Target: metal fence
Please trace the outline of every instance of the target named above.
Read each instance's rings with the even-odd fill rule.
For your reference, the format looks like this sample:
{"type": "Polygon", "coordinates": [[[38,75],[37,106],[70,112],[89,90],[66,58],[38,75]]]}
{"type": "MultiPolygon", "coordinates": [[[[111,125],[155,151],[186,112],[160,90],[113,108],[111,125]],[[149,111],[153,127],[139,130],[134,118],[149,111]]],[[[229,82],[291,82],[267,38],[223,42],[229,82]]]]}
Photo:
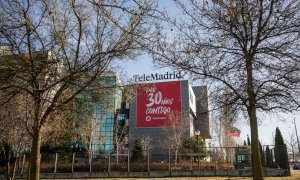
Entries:
{"type": "MultiPolygon", "coordinates": [[[[243,169],[247,168],[251,169],[251,151],[250,147],[245,146],[241,147],[207,147],[198,152],[188,151],[183,152],[170,149],[151,149],[140,151],[121,151],[112,153],[100,154],[95,153],[90,156],[86,153],[45,153],[41,154],[41,173],[53,173],[55,178],[55,173],[65,173],[96,172],[139,172],[162,171],[220,171],[230,171],[238,169],[243,169]]],[[[275,148],[273,145],[266,153],[266,146],[263,146],[262,151],[262,163],[265,168],[289,168],[287,167],[279,166],[275,160],[275,151],[285,152],[284,151],[285,146],[275,148]],[[269,156],[272,152],[274,156],[269,156]]],[[[16,174],[23,178],[27,172],[30,158],[28,154],[24,154],[17,159],[16,174]]],[[[4,174],[4,167],[1,168],[0,173],[4,174]]]]}

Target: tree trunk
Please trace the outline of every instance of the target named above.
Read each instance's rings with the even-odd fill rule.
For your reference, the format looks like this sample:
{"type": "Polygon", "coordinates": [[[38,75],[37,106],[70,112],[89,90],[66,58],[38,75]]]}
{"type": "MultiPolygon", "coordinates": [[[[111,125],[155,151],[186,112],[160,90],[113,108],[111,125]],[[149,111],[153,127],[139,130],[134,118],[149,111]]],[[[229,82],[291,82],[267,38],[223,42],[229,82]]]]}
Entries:
{"type": "Polygon", "coordinates": [[[29,169],[29,180],[39,180],[40,178],[40,146],[41,144],[40,131],[41,133],[40,128],[41,127],[35,126],[33,130],[33,136],[31,150],[30,166],[29,169]]]}
{"type": "MultiPolygon", "coordinates": [[[[7,154],[6,159],[7,157],[6,162],[6,174],[7,180],[11,179],[10,178],[10,154],[7,154]]],[[[8,153],[10,153],[9,150],[8,153]]]]}
{"type": "Polygon", "coordinates": [[[252,167],[253,179],[258,180],[263,180],[263,172],[261,160],[261,157],[259,149],[259,148],[258,129],[256,113],[256,109],[254,108],[250,110],[249,115],[250,119],[251,135],[251,147],[252,157],[251,155],[252,167]]]}
{"type": "Polygon", "coordinates": [[[178,149],[176,149],[175,152],[175,168],[177,166],[178,156],[178,149]]]}
{"type": "Polygon", "coordinates": [[[14,156],[13,166],[12,169],[10,173],[10,178],[11,180],[15,179],[15,175],[16,167],[18,158],[18,154],[15,158],[14,156]]]}
{"type": "Polygon", "coordinates": [[[254,56],[249,55],[247,56],[246,57],[247,79],[247,89],[248,101],[248,105],[247,109],[250,122],[251,136],[251,142],[252,140],[251,147],[251,151],[252,155],[251,157],[252,165],[252,169],[253,179],[256,180],[263,180],[263,172],[261,160],[259,147],[258,128],[256,112],[256,97],[254,89],[253,70],[253,60],[254,56]]]}
{"type": "Polygon", "coordinates": [[[294,164],[295,160],[295,154],[294,150],[292,150],[293,162],[294,164]]]}

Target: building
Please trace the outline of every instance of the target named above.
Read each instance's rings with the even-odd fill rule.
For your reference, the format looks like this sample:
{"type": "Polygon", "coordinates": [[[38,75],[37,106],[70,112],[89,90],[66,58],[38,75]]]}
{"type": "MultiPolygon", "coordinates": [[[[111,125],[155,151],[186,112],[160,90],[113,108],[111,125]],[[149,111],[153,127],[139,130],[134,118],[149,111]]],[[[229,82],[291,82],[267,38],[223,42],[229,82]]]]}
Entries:
{"type": "Polygon", "coordinates": [[[92,124],[88,125],[93,128],[89,131],[82,133],[87,133],[89,138],[90,142],[85,143],[86,148],[90,148],[94,152],[118,152],[124,150],[133,149],[135,140],[142,139],[144,143],[144,148],[150,148],[155,149],[168,148],[176,144],[179,146],[183,140],[195,135],[195,131],[199,130],[201,139],[211,139],[210,128],[210,122],[208,110],[207,86],[191,86],[187,80],[183,80],[156,82],[143,83],[131,85],[126,88],[121,88],[121,83],[115,73],[110,72],[109,74],[103,76],[97,80],[96,84],[102,84],[98,87],[104,87],[103,91],[98,91],[98,94],[82,93],[77,99],[76,105],[77,109],[81,109],[84,116],[76,118],[81,125],[83,125],[88,122],[92,124]]]}

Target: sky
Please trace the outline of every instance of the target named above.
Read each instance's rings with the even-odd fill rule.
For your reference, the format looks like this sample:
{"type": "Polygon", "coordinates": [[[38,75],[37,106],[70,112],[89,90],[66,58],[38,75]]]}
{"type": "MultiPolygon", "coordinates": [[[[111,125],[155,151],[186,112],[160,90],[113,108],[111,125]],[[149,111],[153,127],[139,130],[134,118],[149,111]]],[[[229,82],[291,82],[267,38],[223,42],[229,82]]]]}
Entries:
{"type": "MultiPolygon", "coordinates": [[[[291,134],[295,132],[293,121],[295,117],[297,127],[298,135],[300,130],[300,112],[297,114],[281,114],[277,115],[273,114],[265,114],[259,117],[260,121],[259,128],[259,137],[261,144],[265,145],[274,143],[273,139],[274,139],[276,127],[279,127],[284,139],[288,140],[291,134]]],[[[145,55],[139,57],[136,61],[128,61],[118,64],[121,68],[121,73],[123,77],[123,82],[133,77],[133,75],[138,75],[156,73],[165,73],[168,71],[173,71],[167,68],[159,69],[155,68],[150,57],[145,55]]],[[[250,128],[248,124],[245,119],[240,119],[238,126],[241,131],[241,136],[236,138],[236,141],[242,144],[244,140],[247,140],[247,135],[251,136],[250,135],[250,128]]],[[[177,12],[175,6],[170,1],[172,0],[160,0],[159,3],[160,8],[164,8],[168,11],[172,13],[177,12]]],[[[204,84],[196,84],[199,85],[206,85],[204,84]]],[[[210,120],[213,121],[213,119],[210,120]]]]}

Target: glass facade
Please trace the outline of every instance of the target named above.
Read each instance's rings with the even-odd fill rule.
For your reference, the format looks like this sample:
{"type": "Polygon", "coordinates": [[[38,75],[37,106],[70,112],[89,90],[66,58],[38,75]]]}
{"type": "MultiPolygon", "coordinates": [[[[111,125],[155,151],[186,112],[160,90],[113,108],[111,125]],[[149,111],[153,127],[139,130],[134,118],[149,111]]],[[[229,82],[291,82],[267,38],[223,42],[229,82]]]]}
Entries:
{"type": "MultiPolygon", "coordinates": [[[[101,86],[99,86],[100,90],[96,88],[89,92],[80,94],[76,99],[75,104],[77,110],[79,110],[79,115],[77,115],[78,129],[79,132],[82,137],[86,135],[85,142],[81,142],[85,145],[85,148],[92,148],[92,152],[111,152],[114,148],[114,135],[115,119],[122,119],[121,117],[115,118],[116,112],[121,107],[122,95],[122,90],[120,87],[120,83],[117,76],[113,72],[113,75],[102,76],[102,77],[98,79],[96,83],[101,84],[101,86]]],[[[84,141],[84,137],[80,139],[84,141]]]]}

